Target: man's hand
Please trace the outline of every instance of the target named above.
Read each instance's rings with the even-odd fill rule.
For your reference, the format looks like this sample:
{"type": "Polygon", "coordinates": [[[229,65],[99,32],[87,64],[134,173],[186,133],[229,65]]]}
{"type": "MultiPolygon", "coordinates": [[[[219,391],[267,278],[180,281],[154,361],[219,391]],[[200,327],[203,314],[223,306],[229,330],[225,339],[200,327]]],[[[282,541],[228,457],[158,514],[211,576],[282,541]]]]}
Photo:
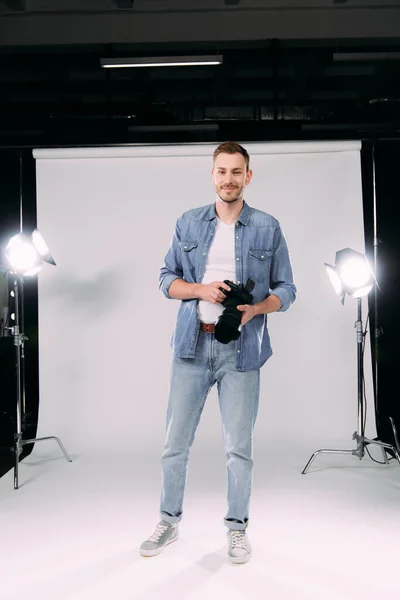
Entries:
{"type": "Polygon", "coordinates": [[[199,295],[200,299],[214,304],[221,303],[227,296],[218,288],[222,288],[228,291],[231,289],[228,285],[223,282],[217,281],[207,284],[202,284],[199,295]]]}
{"type": "Polygon", "coordinates": [[[254,305],[238,305],[236,309],[242,312],[241,326],[242,325],[244,325],[254,317],[257,313],[256,309],[254,305]]]}

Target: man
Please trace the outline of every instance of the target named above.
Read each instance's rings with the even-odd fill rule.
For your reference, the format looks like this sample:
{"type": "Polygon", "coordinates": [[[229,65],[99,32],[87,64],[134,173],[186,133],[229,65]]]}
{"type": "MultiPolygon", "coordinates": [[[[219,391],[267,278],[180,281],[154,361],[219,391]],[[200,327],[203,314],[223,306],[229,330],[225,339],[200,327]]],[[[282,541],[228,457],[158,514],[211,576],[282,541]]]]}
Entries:
{"type": "MultiPolygon", "coordinates": [[[[212,386],[217,383],[227,461],[228,493],[228,511],[224,521],[228,529],[228,557],[232,563],[247,563],[252,553],[246,530],[248,525],[253,463],[253,432],[258,409],[260,368],[272,354],[267,327],[267,314],[288,309],[295,299],[296,292],[286,242],[277,220],[264,212],[250,208],[244,201],[244,192],[252,177],[248,152],[236,142],[225,142],[215,150],[212,180],[216,193],[216,203],[187,211],[178,219],[171,245],[160,273],[160,289],[166,297],[181,300],[172,342],[174,354],[172,365],[167,420],[167,431],[162,460],[161,520],[152,536],[141,545],[140,554],[153,557],[178,538],[178,524],[181,519],[188,458],[206,398],[212,386]],[[231,290],[224,280],[245,284],[248,277],[256,283],[253,292],[254,304],[237,306],[242,313],[241,334],[238,340],[223,344],[215,339],[214,326],[223,310],[221,303],[226,296],[220,289],[231,290]]],[[[206,523],[208,515],[200,515],[206,523]]]]}

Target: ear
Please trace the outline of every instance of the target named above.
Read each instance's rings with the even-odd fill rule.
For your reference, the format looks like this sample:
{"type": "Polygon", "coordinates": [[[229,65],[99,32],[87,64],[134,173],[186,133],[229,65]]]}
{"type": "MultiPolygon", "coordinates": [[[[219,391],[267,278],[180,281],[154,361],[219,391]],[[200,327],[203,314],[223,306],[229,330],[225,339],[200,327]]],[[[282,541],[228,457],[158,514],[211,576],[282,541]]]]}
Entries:
{"type": "Polygon", "coordinates": [[[246,177],[246,184],[248,185],[250,182],[252,178],[253,174],[251,170],[249,170],[246,177]]]}

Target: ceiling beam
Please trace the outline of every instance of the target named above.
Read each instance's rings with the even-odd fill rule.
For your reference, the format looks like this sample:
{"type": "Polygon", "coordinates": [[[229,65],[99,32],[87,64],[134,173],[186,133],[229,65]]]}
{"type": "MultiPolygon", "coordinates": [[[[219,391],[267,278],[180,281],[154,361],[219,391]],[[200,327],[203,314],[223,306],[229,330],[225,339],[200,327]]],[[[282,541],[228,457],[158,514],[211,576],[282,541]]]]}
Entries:
{"type": "Polygon", "coordinates": [[[10,12],[9,17],[0,19],[0,47],[11,46],[47,45],[136,44],[190,43],[194,45],[199,42],[219,44],[236,41],[256,41],[272,39],[289,40],[319,39],[326,40],[390,38],[398,39],[400,29],[400,6],[386,5],[378,10],[369,6],[351,9],[348,5],[341,6],[332,4],[324,11],[308,6],[283,11],[276,8],[246,8],[242,2],[239,9],[229,9],[221,3],[219,9],[162,11],[111,10],[103,12],[78,12],[65,15],[56,11],[45,13],[35,13],[25,10],[23,19],[17,12],[10,12]]]}
{"type": "Polygon", "coordinates": [[[26,10],[26,0],[1,0],[4,5],[12,11],[17,12],[22,12],[26,10]]]}
{"type": "Polygon", "coordinates": [[[112,4],[113,4],[119,9],[132,9],[134,4],[134,0],[111,0],[112,4]]]}

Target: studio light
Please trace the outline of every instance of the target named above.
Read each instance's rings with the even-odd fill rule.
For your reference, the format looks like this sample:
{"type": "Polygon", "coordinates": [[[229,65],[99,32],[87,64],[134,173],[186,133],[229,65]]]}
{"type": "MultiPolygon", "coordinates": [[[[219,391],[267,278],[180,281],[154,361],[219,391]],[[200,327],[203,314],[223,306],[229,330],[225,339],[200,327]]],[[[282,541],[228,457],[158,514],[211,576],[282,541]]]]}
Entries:
{"type": "Polygon", "coordinates": [[[43,237],[39,231],[35,229],[32,234],[32,242],[34,246],[42,257],[43,261],[56,266],[56,264],[43,237]]]}
{"type": "Polygon", "coordinates": [[[356,442],[356,450],[332,449],[321,449],[314,452],[301,474],[306,474],[315,457],[320,454],[343,454],[357,456],[360,460],[364,457],[367,445],[375,445],[381,448],[384,464],[388,464],[386,451],[390,451],[400,464],[400,444],[394,420],[390,418],[396,445],[388,444],[376,439],[365,438],[365,419],[364,382],[364,340],[367,332],[363,329],[362,312],[362,297],[367,295],[378,283],[365,255],[349,248],[344,248],[336,253],[335,266],[325,263],[327,273],[336,293],[340,298],[343,305],[345,296],[349,295],[357,300],[357,320],[355,324],[357,344],[357,382],[358,404],[358,429],[353,434],[353,438],[356,442]]]}
{"type": "Polygon", "coordinates": [[[35,229],[30,237],[22,232],[13,236],[9,241],[5,249],[5,255],[7,260],[11,267],[13,272],[22,276],[32,276],[37,274],[43,267],[44,261],[56,266],[56,264],[49,251],[48,247],[39,231],[35,229]]]}
{"type": "Polygon", "coordinates": [[[102,58],[100,62],[102,68],[133,68],[166,67],[199,66],[210,66],[221,65],[223,62],[223,58],[221,55],[205,56],[199,55],[201,56],[175,56],[159,57],[115,58],[102,58]]]}
{"type": "Polygon", "coordinates": [[[67,461],[72,462],[59,438],[52,436],[28,439],[24,439],[22,425],[25,413],[25,341],[28,339],[24,333],[24,278],[35,275],[42,270],[44,262],[56,265],[47,245],[39,231],[36,228],[30,236],[22,232],[22,219],[21,222],[21,232],[10,238],[3,252],[5,258],[11,269],[11,276],[13,288],[10,293],[14,300],[15,310],[11,315],[11,325],[5,328],[10,331],[14,341],[16,356],[16,417],[16,432],[14,436],[14,490],[19,488],[19,460],[24,446],[41,441],[53,440],[57,442],[67,461]]]}
{"type": "Polygon", "coordinates": [[[29,238],[23,234],[19,234],[12,237],[6,246],[5,255],[13,271],[14,272],[24,276],[36,274],[41,268],[42,264],[42,260],[39,254],[29,238]]]}
{"type": "Polygon", "coordinates": [[[368,294],[372,289],[376,283],[374,274],[365,255],[349,248],[344,248],[336,253],[335,266],[325,263],[327,273],[336,293],[340,298],[343,305],[346,294],[355,298],[360,298],[368,294]]]}

